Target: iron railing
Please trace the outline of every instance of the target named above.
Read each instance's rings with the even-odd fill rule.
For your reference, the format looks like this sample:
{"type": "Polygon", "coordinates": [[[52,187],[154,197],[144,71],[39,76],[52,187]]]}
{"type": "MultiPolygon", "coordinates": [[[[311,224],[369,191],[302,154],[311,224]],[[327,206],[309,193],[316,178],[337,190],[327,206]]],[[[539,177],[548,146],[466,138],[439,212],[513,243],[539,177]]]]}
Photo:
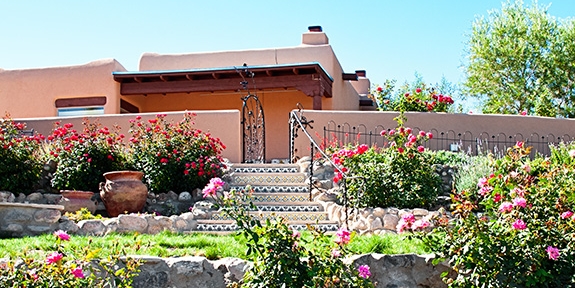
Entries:
{"type": "Polygon", "coordinates": [[[348,209],[347,180],[353,178],[362,178],[360,177],[350,177],[336,165],[326,153],[321,148],[307,130],[308,126],[313,130],[313,126],[310,125],[315,121],[309,120],[303,115],[303,106],[298,102],[298,111],[292,111],[290,114],[290,158],[292,162],[296,162],[295,155],[295,145],[294,147],[295,140],[298,136],[298,131],[301,129],[310,142],[310,154],[309,177],[308,176],[309,184],[309,198],[312,202],[312,191],[314,187],[314,184],[312,180],[314,163],[320,159],[320,158],[333,166],[335,170],[342,175],[341,183],[343,183],[342,198],[345,211],[345,223],[347,228],[349,215],[348,209]],[[321,157],[316,160],[316,149],[321,157]]]}
{"type": "MultiPolygon", "coordinates": [[[[496,133],[482,132],[476,135],[469,131],[459,132],[451,130],[445,131],[441,131],[437,129],[426,130],[433,134],[433,138],[422,144],[427,148],[431,150],[461,151],[471,155],[477,155],[491,153],[498,155],[505,152],[508,148],[513,146],[519,141],[524,142],[525,146],[532,146],[531,155],[532,157],[538,154],[545,156],[551,155],[549,145],[559,145],[562,141],[566,143],[572,141],[575,137],[567,134],[556,136],[554,134],[540,135],[536,132],[526,136],[520,133],[509,135],[502,133],[496,133]]],[[[369,146],[386,147],[387,138],[379,134],[383,130],[389,131],[396,127],[390,128],[379,125],[370,130],[364,125],[353,126],[347,123],[341,124],[337,124],[333,121],[329,121],[327,126],[323,126],[323,132],[322,147],[324,148],[334,144],[339,147],[349,144],[365,144],[369,146]]],[[[414,126],[412,134],[419,133],[422,129],[414,126]]]]}

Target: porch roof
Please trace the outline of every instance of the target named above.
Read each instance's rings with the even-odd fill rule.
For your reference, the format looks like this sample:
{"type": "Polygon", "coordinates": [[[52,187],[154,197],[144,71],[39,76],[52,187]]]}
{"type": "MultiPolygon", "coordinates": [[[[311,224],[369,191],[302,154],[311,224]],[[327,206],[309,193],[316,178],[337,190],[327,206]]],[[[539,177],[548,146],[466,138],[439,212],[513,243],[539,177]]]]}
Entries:
{"type": "Polygon", "coordinates": [[[121,95],[137,95],[198,92],[237,91],[244,89],[241,83],[245,79],[250,90],[261,89],[296,89],[311,97],[332,97],[332,87],[333,79],[319,63],[315,62],[307,63],[281,64],[270,65],[238,66],[218,68],[189,69],[185,70],[149,71],[125,72],[113,72],[114,81],[121,83],[120,91],[121,95]],[[246,69],[254,75],[253,80],[246,76],[246,69]]]}

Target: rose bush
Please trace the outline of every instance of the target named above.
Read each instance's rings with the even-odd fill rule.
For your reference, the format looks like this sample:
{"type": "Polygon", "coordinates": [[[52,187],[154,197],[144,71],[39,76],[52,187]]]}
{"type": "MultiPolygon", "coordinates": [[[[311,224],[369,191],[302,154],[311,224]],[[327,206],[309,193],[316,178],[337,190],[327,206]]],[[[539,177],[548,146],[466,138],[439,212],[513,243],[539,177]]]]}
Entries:
{"type": "Polygon", "coordinates": [[[20,135],[25,128],[25,124],[14,122],[8,114],[4,118],[0,119],[0,191],[8,191],[27,194],[32,193],[39,183],[42,164],[39,158],[40,144],[43,140],[43,135],[38,135],[30,136],[20,135]]]}
{"type": "Polygon", "coordinates": [[[383,111],[404,111],[427,112],[447,112],[454,101],[452,97],[448,95],[443,95],[439,90],[441,89],[431,86],[429,86],[421,82],[414,85],[405,84],[395,96],[393,93],[395,86],[395,81],[387,80],[384,84],[375,88],[371,93],[372,97],[376,100],[378,110],[383,111]]]}
{"type": "Polygon", "coordinates": [[[119,127],[115,127],[111,130],[107,127],[101,125],[97,120],[92,122],[84,118],[82,131],[77,131],[71,123],[62,124],[56,121],[52,134],[48,136],[46,161],[53,160],[58,164],[51,181],[53,188],[60,190],[77,190],[99,192],[99,183],[104,181],[103,173],[113,171],[124,170],[126,161],[125,150],[122,140],[125,136],[118,132],[119,127]]]}
{"type": "Polygon", "coordinates": [[[434,136],[423,131],[416,133],[410,128],[404,126],[405,118],[402,112],[396,119],[398,126],[394,129],[381,131],[381,135],[387,138],[386,147],[368,147],[364,144],[358,145],[354,148],[344,148],[332,154],[332,160],[342,172],[338,172],[334,178],[334,182],[347,181],[348,193],[348,200],[353,207],[386,207],[409,208],[425,208],[431,206],[435,201],[441,190],[441,180],[432,167],[433,161],[433,154],[425,153],[425,149],[421,144],[434,136]]]}
{"type": "Polygon", "coordinates": [[[292,230],[283,218],[267,219],[264,224],[250,215],[249,210],[257,209],[251,200],[251,191],[249,186],[245,191],[223,191],[224,182],[218,178],[213,178],[203,191],[204,197],[209,197],[215,201],[221,212],[235,220],[240,232],[247,240],[248,249],[247,254],[252,260],[254,264],[246,273],[240,287],[298,287],[375,287],[369,279],[371,275],[369,266],[363,265],[356,268],[343,262],[343,257],[349,253],[347,246],[355,235],[344,228],[340,228],[333,239],[316,230],[311,226],[307,226],[313,236],[312,240],[302,236],[299,231],[292,230]]]}
{"type": "Polygon", "coordinates": [[[13,257],[2,263],[0,267],[0,281],[1,287],[44,287],[48,288],[67,287],[131,287],[132,281],[139,271],[140,261],[122,254],[123,247],[116,245],[109,257],[98,259],[99,251],[93,251],[88,247],[77,249],[71,249],[69,243],[72,237],[64,231],[60,230],[54,232],[55,240],[53,251],[46,255],[43,260],[34,259],[24,251],[17,253],[13,257]]]}
{"type": "Polygon", "coordinates": [[[575,221],[573,214],[575,210],[575,144],[564,144],[551,148],[551,156],[546,158],[539,157],[529,160],[530,148],[526,148],[522,142],[518,142],[515,146],[509,149],[503,158],[495,160],[494,169],[490,174],[478,179],[476,189],[471,191],[463,191],[453,196],[454,220],[449,222],[443,220],[436,223],[436,233],[443,235],[437,250],[439,254],[448,259],[459,274],[456,278],[444,280],[452,287],[572,287],[575,283],[575,235],[574,231],[575,221]]]}
{"type": "Polygon", "coordinates": [[[193,127],[195,114],[186,111],[183,119],[176,123],[166,121],[166,114],[158,114],[155,118],[145,121],[139,116],[134,119],[130,120],[130,134],[129,145],[130,165],[136,170],[144,172],[144,179],[151,192],[166,192],[171,191],[180,192],[202,187],[207,183],[210,178],[218,176],[224,166],[221,153],[225,146],[218,138],[214,138],[209,134],[193,127]]]}

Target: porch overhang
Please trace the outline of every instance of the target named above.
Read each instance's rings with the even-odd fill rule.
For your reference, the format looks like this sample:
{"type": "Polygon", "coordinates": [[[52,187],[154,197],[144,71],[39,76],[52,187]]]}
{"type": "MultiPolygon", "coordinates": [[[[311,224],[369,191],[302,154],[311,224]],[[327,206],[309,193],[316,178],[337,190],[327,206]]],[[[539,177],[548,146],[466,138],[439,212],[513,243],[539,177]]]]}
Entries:
{"type": "Polygon", "coordinates": [[[247,86],[250,90],[273,89],[296,89],[313,98],[313,110],[321,110],[322,97],[333,98],[332,89],[333,79],[318,62],[305,63],[252,66],[181,70],[153,71],[123,72],[112,72],[114,80],[120,83],[120,95],[140,95],[178,93],[237,91],[243,90],[241,83],[245,77],[248,82],[247,86]],[[254,75],[253,81],[245,76],[246,69],[254,75]]]}

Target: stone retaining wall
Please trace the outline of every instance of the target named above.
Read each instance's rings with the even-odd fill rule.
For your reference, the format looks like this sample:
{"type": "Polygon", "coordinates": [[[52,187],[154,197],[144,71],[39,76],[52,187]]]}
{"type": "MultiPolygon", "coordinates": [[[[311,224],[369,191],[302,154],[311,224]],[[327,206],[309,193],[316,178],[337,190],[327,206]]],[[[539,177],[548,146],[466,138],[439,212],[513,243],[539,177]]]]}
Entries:
{"type": "MultiPolygon", "coordinates": [[[[249,267],[250,262],[235,258],[228,258],[212,261],[202,257],[161,258],[144,256],[140,257],[144,263],[139,274],[134,280],[133,287],[138,288],[166,288],[170,287],[193,288],[223,288],[232,283],[236,283],[242,278],[245,271],[249,267]]],[[[409,254],[402,255],[365,254],[348,257],[344,262],[353,263],[356,267],[360,265],[369,265],[372,274],[371,278],[377,287],[447,287],[442,281],[440,274],[451,269],[444,262],[437,265],[432,264],[433,256],[409,254]]]]}
{"type": "Polygon", "coordinates": [[[64,208],[63,206],[57,205],[28,204],[0,202],[0,238],[11,237],[18,237],[40,235],[40,234],[49,233],[58,229],[61,216],[61,212],[64,208]]]}

